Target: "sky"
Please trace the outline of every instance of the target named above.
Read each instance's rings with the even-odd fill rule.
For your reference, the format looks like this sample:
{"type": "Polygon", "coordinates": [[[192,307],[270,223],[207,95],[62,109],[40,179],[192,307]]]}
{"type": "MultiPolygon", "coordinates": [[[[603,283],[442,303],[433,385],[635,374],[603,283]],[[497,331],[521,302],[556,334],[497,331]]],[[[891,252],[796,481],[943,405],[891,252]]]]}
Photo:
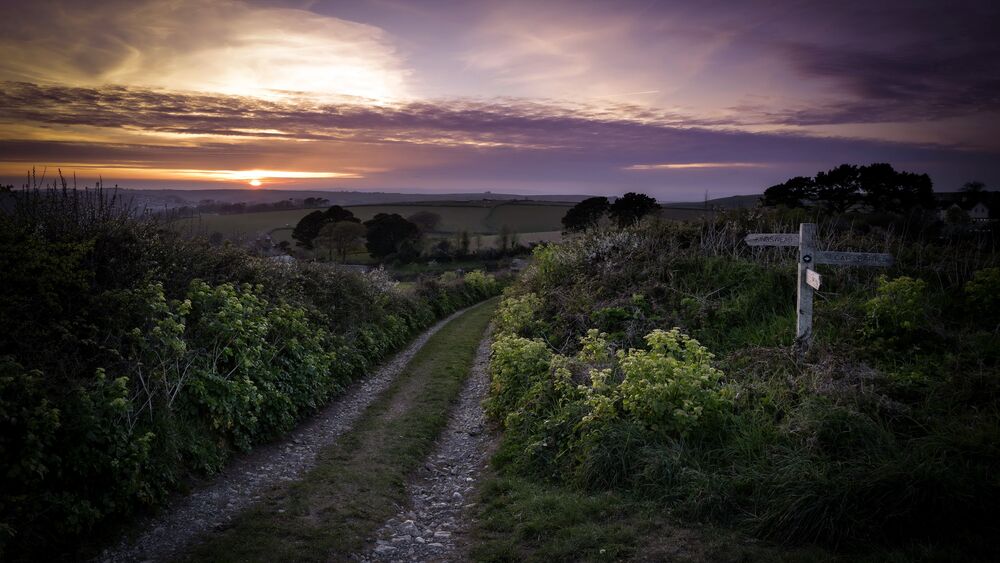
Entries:
{"type": "Polygon", "coordinates": [[[953,191],[972,179],[1000,188],[1000,1],[858,0],[854,1],[460,0],[251,1],[233,0],[0,0],[0,54],[0,182],[22,185],[30,169],[51,179],[59,169],[86,185],[98,178],[127,188],[319,188],[394,191],[615,195],[638,190],[668,202],[755,193],[795,175],[810,175],[843,163],[889,162],[898,169],[930,174],[938,191],[953,191]]]}

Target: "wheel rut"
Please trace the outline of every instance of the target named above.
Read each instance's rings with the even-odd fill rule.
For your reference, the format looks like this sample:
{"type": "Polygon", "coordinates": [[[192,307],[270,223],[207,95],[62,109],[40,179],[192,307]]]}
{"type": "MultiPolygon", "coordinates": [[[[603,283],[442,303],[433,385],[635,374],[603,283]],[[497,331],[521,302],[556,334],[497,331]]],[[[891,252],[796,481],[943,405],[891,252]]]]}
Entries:
{"type": "Polygon", "coordinates": [[[124,539],[101,553],[95,560],[108,562],[131,561],[161,561],[176,558],[200,536],[224,527],[243,511],[257,503],[267,491],[275,486],[294,481],[315,464],[319,451],[336,442],[339,437],[354,426],[359,417],[395,380],[413,357],[435,333],[451,321],[466,312],[468,308],[454,313],[423,332],[403,350],[381,365],[375,372],[352,385],[344,395],[335,400],[280,441],[258,447],[252,452],[236,458],[220,473],[188,495],[178,498],[163,511],[140,525],[141,534],[124,539]]]}
{"type": "Polygon", "coordinates": [[[496,439],[487,426],[482,404],[489,387],[488,367],[492,330],[488,330],[478,347],[473,367],[458,400],[450,413],[447,425],[438,440],[433,451],[411,479],[407,488],[409,502],[380,528],[365,552],[354,556],[355,561],[465,561],[468,544],[469,514],[474,506],[474,497],[479,478],[495,447],[496,439]]]}

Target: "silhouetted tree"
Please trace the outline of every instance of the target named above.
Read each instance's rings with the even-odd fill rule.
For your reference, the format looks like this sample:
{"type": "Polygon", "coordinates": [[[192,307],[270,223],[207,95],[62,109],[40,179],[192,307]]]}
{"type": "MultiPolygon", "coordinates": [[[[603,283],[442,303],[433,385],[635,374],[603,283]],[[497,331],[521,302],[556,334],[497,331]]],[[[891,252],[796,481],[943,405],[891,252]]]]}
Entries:
{"type": "MultiPolygon", "coordinates": [[[[346,261],[346,254],[361,243],[367,231],[366,227],[358,222],[350,221],[342,221],[334,223],[325,224],[313,243],[327,249],[329,253],[336,252],[342,263],[346,261]]],[[[328,259],[332,258],[328,253],[328,259]]]]}
{"type": "Polygon", "coordinates": [[[363,224],[367,227],[366,235],[367,239],[366,246],[371,256],[377,258],[383,258],[391,254],[404,250],[408,251],[415,247],[415,243],[420,240],[421,234],[420,229],[414,224],[397,214],[390,214],[380,213],[363,224]]]}
{"type": "Polygon", "coordinates": [[[629,192],[610,205],[609,210],[609,216],[616,221],[619,226],[622,227],[634,224],[643,217],[660,209],[660,205],[656,203],[655,199],[644,194],[629,192]]]}
{"type": "Polygon", "coordinates": [[[790,207],[802,207],[811,202],[831,213],[842,213],[861,203],[876,212],[899,213],[916,208],[933,208],[935,203],[931,179],[927,175],[896,171],[889,163],[874,163],[866,166],[843,164],[830,170],[818,172],[815,178],[797,177],[766,189],[761,204],[768,206],[784,205],[790,207]]]}
{"type": "Polygon", "coordinates": [[[834,213],[843,213],[860,201],[860,186],[859,179],[860,175],[858,167],[854,165],[844,164],[825,172],[818,172],[815,178],[815,199],[826,211],[834,213]]]}
{"type": "Polygon", "coordinates": [[[898,172],[888,163],[875,163],[858,169],[858,183],[861,193],[861,200],[877,212],[899,213],[917,208],[932,208],[935,204],[932,183],[928,175],[905,172],[898,172]]]}
{"type": "Polygon", "coordinates": [[[470,247],[471,243],[470,238],[468,231],[464,230],[459,234],[459,241],[458,243],[460,256],[467,256],[470,251],[470,247]]]}
{"type": "Polygon", "coordinates": [[[296,245],[309,249],[313,249],[313,241],[320,231],[323,225],[327,222],[323,211],[314,211],[302,217],[293,230],[291,237],[296,240],[296,245]]]}
{"type": "Polygon", "coordinates": [[[970,194],[979,194],[985,191],[986,186],[983,182],[977,181],[971,181],[965,183],[959,191],[970,194]]]}
{"type": "Polygon", "coordinates": [[[947,209],[945,213],[945,221],[950,224],[961,225],[968,224],[971,222],[971,218],[967,212],[957,205],[953,205],[947,209]]]}
{"type": "Polygon", "coordinates": [[[322,207],[329,204],[329,200],[327,198],[317,197],[308,197],[303,200],[304,206],[308,208],[315,207],[322,207]]]}
{"type": "Polygon", "coordinates": [[[346,222],[360,223],[360,220],[355,217],[352,212],[336,205],[335,205],[324,211],[315,211],[308,214],[301,219],[294,229],[291,236],[298,242],[295,243],[308,249],[313,249],[313,241],[319,234],[324,225],[331,223],[346,222]]]}
{"type": "Polygon", "coordinates": [[[360,223],[360,220],[356,218],[352,212],[338,205],[333,205],[324,212],[324,216],[328,222],[334,223],[346,221],[360,223]]]}
{"type": "Polygon", "coordinates": [[[409,216],[408,220],[416,225],[424,232],[432,232],[436,230],[442,219],[440,215],[436,213],[428,211],[420,211],[409,216]]]}
{"type": "Polygon", "coordinates": [[[506,251],[508,247],[510,239],[510,228],[505,224],[501,226],[501,227],[496,243],[497,248],[501,253],[506,251]]]}
{"type": "Polygon", "coordinates": [[[791,208],[804,207],[806,202],[815,198],[815,181],[810,177],[806,177],[799,176],[790,179],[783,183],[770,187],[766,189],[761,203],[765,206],[783,206],[791,208]]]}
{"type": "Polygon", "coordinates": [[[597,225],[601,218],[608,212],[609,204],[608,198],[604,197],[592,197],[583,200],[568,210],[562,219],[562,223],[565,231],[569,232],[582,231],[597,225]]]}

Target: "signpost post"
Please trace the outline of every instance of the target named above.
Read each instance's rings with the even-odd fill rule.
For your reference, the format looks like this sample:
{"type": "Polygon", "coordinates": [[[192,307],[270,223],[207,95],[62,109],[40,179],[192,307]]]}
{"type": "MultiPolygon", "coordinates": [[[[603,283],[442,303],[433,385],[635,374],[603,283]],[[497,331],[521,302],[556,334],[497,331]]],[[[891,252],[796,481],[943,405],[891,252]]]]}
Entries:
{"type": "Polygon", "coordinates": [[[893,259],[891,254],[820,251],[815,249],[816,223],[802,223],[798,235],[791,233],[759,233],[747,235],[744,240],[749,246],[797,246],[799,250],[798,269],[797,317],[796,344],[803,354],[810,346],[812,338],[813,294],[820,289],[822,279],[819,273],[810,268],[815,264],[825,264],[849,266],[870,266],[887,267],[892,265],[893,259]]]}

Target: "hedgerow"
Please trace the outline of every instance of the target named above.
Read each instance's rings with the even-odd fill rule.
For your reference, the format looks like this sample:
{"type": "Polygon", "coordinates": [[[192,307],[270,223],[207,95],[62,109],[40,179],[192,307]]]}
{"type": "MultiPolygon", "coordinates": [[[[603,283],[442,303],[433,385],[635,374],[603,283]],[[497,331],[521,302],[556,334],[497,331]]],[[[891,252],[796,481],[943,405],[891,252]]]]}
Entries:
{"type": "Polygon", "coordinates": [[[493,384],[487,410],[505,433],[495,461],[500,470],[586,489],[609,489],[660,502],[675,515],[733,525],[762,537],[792,543],[817,543],[840,549],[857,549],[860,544],[903,547],[915,541],[952,546],[971,557],[988,553],[997,527],[991,514],[1000,496],[996,475],[1000,469],[1000,338],[994,313],[999,248],[991,230],[945,231],[924,219],[889,218],[880,223],[859,216],[820,221],[820,244],[826,250],[891,251],[897,264],[889,270],[819,267],[824,279],[815,310],[815,346],[805,358],[794,355],[795,253],[791,250],[750,248],[741,241],[748,232],[795,232],[806,211],[784,215],[753,210],[730,213],[699,224],[649,221],[633,228],[594,231],[535,249],[533,263],[507,294],[497,313],[498,336],[491,359],[493,384]]]}
{"type": "Polygon", "coordinates": [[[98,539],[123,517],[155,508],[191,477],[217,472],[230,456],[285,433],[436,318],[499,292],[499,282],[477,271],[446,284],[422,283],[404,293],[384,272],[354,273],[319,264],[279,264],[232,246],[214,247],[205,241],[178,237],[149,219],[139,218],[107,191],[24,191],[9,198],[0,212],[0,266],[4,297],[0,301],[0,422],[0,559],[25,559],[74,552],[85,539],[98,539]]]}

